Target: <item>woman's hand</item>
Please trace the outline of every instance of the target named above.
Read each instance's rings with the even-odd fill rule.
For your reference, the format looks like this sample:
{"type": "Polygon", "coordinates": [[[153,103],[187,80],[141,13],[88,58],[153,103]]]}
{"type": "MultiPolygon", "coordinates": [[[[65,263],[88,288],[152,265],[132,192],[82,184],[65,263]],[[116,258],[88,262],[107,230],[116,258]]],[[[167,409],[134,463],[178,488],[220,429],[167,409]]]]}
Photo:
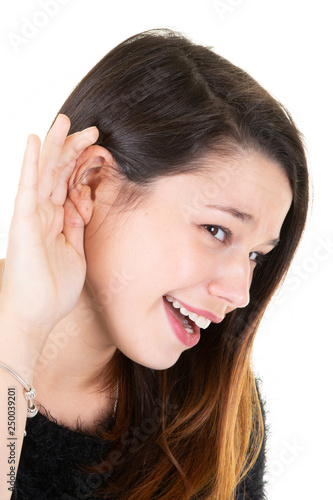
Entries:
{"type": "Polygon", "coordinates": [[[34,332],[32,349],[41,351],[48,335],[57,323],[75,307],[83,287],[86,273],[86,264],[84,252],[84,222],[68,197],[68,182],[80,154],[98,139],[98,131],[95,126],[67,137],[71,122],[67,116],[60,114],[50,130],[40,152],[41,142],[38,136],[30,134],[24,156],[9,234],[5,267],[5,278],[0,298],[0,311],[29,333],[34,332]]]}

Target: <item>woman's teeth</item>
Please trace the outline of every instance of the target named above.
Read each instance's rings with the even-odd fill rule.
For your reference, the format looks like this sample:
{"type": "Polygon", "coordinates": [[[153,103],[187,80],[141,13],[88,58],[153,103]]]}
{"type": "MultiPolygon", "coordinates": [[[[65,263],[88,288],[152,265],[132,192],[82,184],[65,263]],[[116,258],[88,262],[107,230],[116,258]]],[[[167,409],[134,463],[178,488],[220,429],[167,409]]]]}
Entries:
{"type": "Polygon", "coordinates": [[[184,317],[183,324],[183,325],[185,329],[188,333],[194,333],[194,331],[192,327],[190,325],[187,319],[187,318],[184,317]]]}
{"type": "MultiPolygon", "coordinates": [[[[170,302],[171,302],[174,308],[179,309],[181,313],[185,316],[189,316],[190,319],[195,322],[196,325],[200,328],[205,329],[210,325],[211,321],[208,319],[195,313],[189,311],[176,300],[171,297],[167,295],[166,294],[166,299],[170,302]]],[[[188,320],[184,320],[186,330],[186,322],[188,325],[188,320]]],[[[192,331],[189,333],[193,333],[192,329],[189,324],[189,329],[190,327],[192,331]]]]}

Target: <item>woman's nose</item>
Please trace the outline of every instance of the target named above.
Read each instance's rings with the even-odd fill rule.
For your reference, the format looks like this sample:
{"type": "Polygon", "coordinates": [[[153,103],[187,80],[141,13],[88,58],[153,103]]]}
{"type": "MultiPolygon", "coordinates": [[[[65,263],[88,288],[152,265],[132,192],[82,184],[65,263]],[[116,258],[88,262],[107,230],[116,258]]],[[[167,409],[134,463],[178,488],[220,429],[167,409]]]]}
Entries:
{"type": "Polygon", "coordinates": [[[210,294],[220,298],[220,300],[226,304],[228,308],[234,309],[239,308],[243,308],[247,306],[250,300],[250,295],[249,291],[252,277],[252,266],[248,256],[234,255],[230,255],[228,259],[223,259],[219,264],[214,277],[210,282],[208,287],[210,294]]]}

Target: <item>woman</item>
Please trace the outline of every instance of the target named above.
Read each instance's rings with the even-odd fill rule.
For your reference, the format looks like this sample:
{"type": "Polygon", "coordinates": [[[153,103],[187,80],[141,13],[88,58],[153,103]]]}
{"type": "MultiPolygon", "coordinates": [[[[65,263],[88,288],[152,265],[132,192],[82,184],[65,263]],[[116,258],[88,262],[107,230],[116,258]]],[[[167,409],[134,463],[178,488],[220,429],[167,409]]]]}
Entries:
{"type": "MultiPolygon", "coordinates": [[[[16,413],[16,456],[23,450],[12,498],[218,499],[264,499],[263,483],[265,443],[264,411],[250,361],[255,334],[269,300],[287,272],[305,226],[308,200],[308,176],[301,136],[287,111],[245,72],[211,51],[169,30],[152,30],[127,39],[104,57],[77,86],[60,110],[39,154],[40,142],[36,135],[29,136],[9,236],[3,286],[0,297],[1,362],[13,371],[2,370],[3,395],[14,381],[13,372],[34,386],[38,395],[29,399],[29,413],[40,412],[27,421],[24,439],[25,415],[16,413]]],[[[5,446],[8,432],[6,415],[2,415],[1,446],[5,446]]],[[[20,389],[15,398],[22,409],[26,403],[20,389]]],[[[2,497],[10,499],[11,492],[4,488],[2,497]]]]}

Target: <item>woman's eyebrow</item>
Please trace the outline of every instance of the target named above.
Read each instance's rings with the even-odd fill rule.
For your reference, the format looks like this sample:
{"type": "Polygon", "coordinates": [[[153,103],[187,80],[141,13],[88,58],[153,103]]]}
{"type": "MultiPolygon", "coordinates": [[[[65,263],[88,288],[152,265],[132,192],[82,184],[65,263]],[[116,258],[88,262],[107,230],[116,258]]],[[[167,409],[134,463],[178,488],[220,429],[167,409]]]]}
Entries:
{"type": "Polygon", "coordinates": [[[212,204],[214,205],[208,204],[210,205],[204,205],[205,207],[231,214],[233,216],[247,223],[252,223],[254,222],[254,218],[251,214],[244,212],[232,207],[228,207],[212,204]]]}
{"type": "MultiPolygon", "coordinates": [[[[253,215],[235,208],[233,207],[227,207],[219,205],[213,204],[204,205],[204,206],[211,209],[218,210],[224,213],[228,213],[234,217],[239,219],[246,223],[254,223],[254,217],[253,215]]],[[[279,243],[280,239],[279,237],[278,237],[264,243],[263,245],[275,246],[279,243]]]]}

